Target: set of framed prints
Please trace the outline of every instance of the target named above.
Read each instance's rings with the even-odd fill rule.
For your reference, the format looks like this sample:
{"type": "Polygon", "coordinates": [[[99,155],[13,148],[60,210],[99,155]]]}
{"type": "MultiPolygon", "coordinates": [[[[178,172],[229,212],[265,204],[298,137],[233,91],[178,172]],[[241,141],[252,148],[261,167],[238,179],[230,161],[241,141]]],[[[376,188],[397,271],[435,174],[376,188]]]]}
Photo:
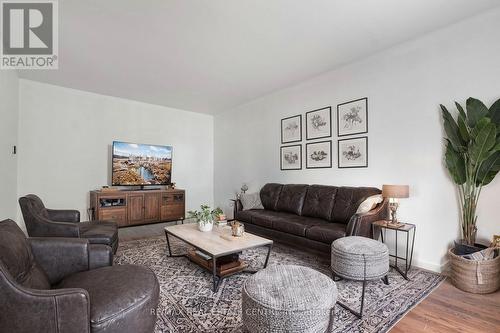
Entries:
{"type": "MultiPolygon", "coordinates": [[[[368,98],[362,98],[337,105],[336,121],[337,129],[338,168],[360,168],[368,166],[368,136],[349,138],[340,137],[368,133],[368,98]]],[[[281,119],[281,142],[284,146],[279,147],[281,160],[280,164],[281,170],[302,170],[302,127],[302,114],[281,119]]],[[[305,113],[305,140],[315,140],[332,138],[332,108],[329,106],[311,111],[305,113]]],[[[305,163],[307,169],[332,168],[332,139],[305,143],[305,163]]]]}

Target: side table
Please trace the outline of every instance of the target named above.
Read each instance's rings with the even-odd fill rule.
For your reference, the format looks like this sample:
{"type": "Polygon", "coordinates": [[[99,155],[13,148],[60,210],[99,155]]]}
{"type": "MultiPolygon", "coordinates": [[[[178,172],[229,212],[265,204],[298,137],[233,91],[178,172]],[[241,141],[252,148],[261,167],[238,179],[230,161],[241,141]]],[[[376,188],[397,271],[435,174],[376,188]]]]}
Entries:
{"type": "Polygon", "coordinates": [[[414,245],[416,228],[415,224],[404,223],[400,226],[395,226],[390,224],[389,221],[384,220],[380,220],[372,223],[372,232],[376,240],[380,237],[375,235],[375,229],[379,228],[380,232],[380,236],[382,243],[385,243],[384,238],[384,230],[394,230],[395,234],[395,254],[390,254],[390,258],[391,257],[395,259],[395,263],[391,266],[403,276],[407,280],[409,280],[408,275],[408,271],[410,270],[412,262],[414,245]],[[405,257],[398,256],[398,234],[401,232],[406,233],[406,240],[405,257]],[[398,264],[398,260],[404,261],[404,272],[398,264]],[[410,245],[410,233],[411,235],[411,248],[410,245]]]}

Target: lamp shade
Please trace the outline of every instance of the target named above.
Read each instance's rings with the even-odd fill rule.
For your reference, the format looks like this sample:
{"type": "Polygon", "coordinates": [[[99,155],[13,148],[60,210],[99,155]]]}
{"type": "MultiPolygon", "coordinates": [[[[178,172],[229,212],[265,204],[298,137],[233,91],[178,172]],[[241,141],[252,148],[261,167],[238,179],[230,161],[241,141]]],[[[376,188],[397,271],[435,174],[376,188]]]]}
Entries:
{"type": "Polygon", "coordinates": [[[408,198],[409,196],[409,186],[407,185],[383,185],[382,190],[382,196],[388,198],[408,198]]]}

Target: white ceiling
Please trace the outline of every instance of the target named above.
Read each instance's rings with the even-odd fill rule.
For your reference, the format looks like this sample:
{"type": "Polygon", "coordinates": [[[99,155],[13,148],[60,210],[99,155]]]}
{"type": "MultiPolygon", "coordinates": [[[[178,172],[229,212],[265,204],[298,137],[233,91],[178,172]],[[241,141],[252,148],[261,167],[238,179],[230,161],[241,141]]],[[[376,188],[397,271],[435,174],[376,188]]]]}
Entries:
{"type": "Polygon", "coordinates": [[[145,0],[60,0],[59,5],[59,70],[45,71],[21,71],[20,77],[67,87],[193,111],[214,114],[246,102],[399,43],[500,5],[499,0],[145,0]]]}

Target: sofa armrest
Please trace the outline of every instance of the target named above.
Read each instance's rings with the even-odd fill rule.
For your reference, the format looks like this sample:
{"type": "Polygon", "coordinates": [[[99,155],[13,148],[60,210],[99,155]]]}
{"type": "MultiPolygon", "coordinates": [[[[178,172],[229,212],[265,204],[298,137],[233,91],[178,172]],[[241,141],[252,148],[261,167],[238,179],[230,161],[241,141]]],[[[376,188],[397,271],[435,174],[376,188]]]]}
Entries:
{"type": "Polygon", "coordinates": [[[43,269],[47,275],[51,284],[55,284],[65,277],[78,272],[89,270],[89,245],[88,240],[76,238],[63,238],[59,237],[49,238],[38,238],[34,237],[28,239],[36,261],[43,269]]]}
{"type": "Polygon", "coordinates": [[[46,210],[48,214],[49,220],[59,222],[80,222],[80,212],[77,210],[60,210],[46,209],[46,210]]]}
{"type": "Polygon", "coordinates": [[[362,236],[370,238],[373,238],[372,223],[379,220],[383,220],[387,218],[388,204],[388,200],[384,199],[382,203],[375,208],[368,212],[363,214],[356,214],[352,216],[347,226],[346,231],[346,236],[362,236]]]}
{"type": "Polygon", "coordinates": [[[113,262],[113,253],[111,247],[103,244],[89,244],[89,270],[95,269],[101,267],[112,266],[113,262]]]}
{"type": "Polygon", "coordinates": [[[76,288],[44,290],[37,290],[23,287],[15,282],[5,271],[0,269],[0,288],[2,295],[0,298],[0,307],[2,310],[0,317],[0,325],[2,332],[57,332],[61,333],[80,332],[90,332],[90,300],[87,290],[76,288]]]}

